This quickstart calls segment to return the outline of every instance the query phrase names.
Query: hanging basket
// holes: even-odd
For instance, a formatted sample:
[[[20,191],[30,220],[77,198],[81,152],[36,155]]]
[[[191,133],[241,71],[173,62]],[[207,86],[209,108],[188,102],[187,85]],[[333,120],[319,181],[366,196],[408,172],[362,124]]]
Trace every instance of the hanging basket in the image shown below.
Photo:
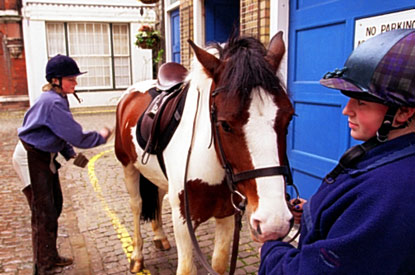
[[[152,49],[153,47],[149,45],[145,42],[137,42],[137,46],[140,48],[145,49]]]
[[[154,4],[158,2],[158,0],[140,0],[140,2],[142,2],[144,4]]]
[[[139,47],[145,49],[152,49],[156,48],[159,44],[161,39],[159,31],[153,29],[155,28],[152,27],[147,25],[143,25],[138,31],[137,35],[136,36],[136,40],[135,44]]]

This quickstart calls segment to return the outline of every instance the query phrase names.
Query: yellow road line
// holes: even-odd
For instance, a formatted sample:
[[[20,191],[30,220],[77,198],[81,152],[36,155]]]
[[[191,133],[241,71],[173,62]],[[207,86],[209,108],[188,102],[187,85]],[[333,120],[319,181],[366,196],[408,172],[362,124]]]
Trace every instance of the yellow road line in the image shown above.
[[[93,110],[76,110],[71,110],[72,114],[77,115],[91,114],[108,113],[115,113],[115,108],[111,109],[107,109]]]
[[[119,239],[121,242],[123,250],[126,255],[129,263],[133,249],[133,241],[128,231],[125,227],[121,222],[114,211],[110,208],[103,194],[102,195],[102,190],[97,177],[95,173],[95,162],[105,154],[112,152],[115,149],[109,149],[98,154],[94,156],[89,160],[88,167],[88,174],[90,182],[99,199],[101,203],[102,207],[107,215],[110,219]],[[149,270],[142,270],[144,271],[136,274],[147,274],[145,275],[151,274]]]

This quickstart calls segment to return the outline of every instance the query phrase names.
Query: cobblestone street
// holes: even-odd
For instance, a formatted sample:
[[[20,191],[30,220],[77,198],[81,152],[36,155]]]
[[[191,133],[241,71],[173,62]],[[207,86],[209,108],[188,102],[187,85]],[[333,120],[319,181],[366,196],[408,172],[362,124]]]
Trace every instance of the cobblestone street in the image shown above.
[[[62,158],[57,159],[61,163],[60,176],[64,199],[63,212],[59,220],[59,234],[58,241],[60,254],[74,258],[74,265],[61,269],[56,269],[56,274],[130,274],[129,269],[128,255],[131,251],[133,228],[132,215],[129,204],[129,199],[123,179],[122,169],[114,154],[113,147],[113,139],[109,144],[82,152],[90,159],[88,166],[82,169],[73,165]],[[32,255],[30,213],[25,197],[20,190],[22,186],[12,167],[11,157],[17,140],[17,128],[22,124],[23,112],[12,112],[10,113],[0,113],[1,126],[0,131],[0,213],[1,217],[0,230],[0,274],[32,274]],[[168,201],[164,199],[163,216],[164,227],[172,247],[169,251],[158,251],[151,240],[153,236],[150,223],[142,225],[142,233],[144,240],[144,256],[147,273],[156,274],[175,274],[177,263],[177,256]],[[252,242],[247,229],[244,225],[241,236],[236,274],[255,274],[259,267],[258,244]],[[87,130],[97,130],[104,126],[114,127],[115,123],[115,116],[113,108],[94,112],[74,112],[75,119]],[[207,258],[211,256],[213,244],[213,221],[209,221],[198,228],[197,234],[200,245]],[[198,274],[206,274],[202,267],[198,263]]]

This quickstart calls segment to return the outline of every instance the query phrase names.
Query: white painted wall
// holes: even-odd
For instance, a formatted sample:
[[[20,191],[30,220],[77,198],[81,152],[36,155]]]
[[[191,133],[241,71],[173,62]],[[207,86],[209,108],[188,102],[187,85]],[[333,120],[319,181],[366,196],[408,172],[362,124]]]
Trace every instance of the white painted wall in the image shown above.
[[[198,45],[204,47],[205,45],[205,27],[204,6],[204,1],[202,0],[194,0],[193,3],[193,24],[194,34],[193,41]]]
[[[288,73],[287,75],[288,68],[287,64],[288,54],[288,45],[289,39],[288,41],[289,33],[289,0],[270,0],[270,39],[279,31],[283,31],[283,38],[285,43],[286,49],[286,53],[284,56],[280,66],[279,72],[281,75],[281,79],[286,86],[287,82]]]
[[[87,22],[130,23],[130,39],[132,74],[132,79],[133,83],[152,78],[152,57],[151,50],[146,50],[140,49],[134,45],[136,33],[141,24],[153,24],[156,19],[156,14],[152,5],[144,5],[135,0],[119,0],[115,1],[101,0],[23,0],[22,17],[23,31],[27,73],[28,88],[30,103],[32,104],[40,94],[42,86],[46,84],[45,73],[45,69],[47,61],[47,51],[45,22],[49,21],[60,22]],[[70,97],[71,107],[85,107],[115,105],[119,96],[124,92],[122,91],[96,91],[92,92],[83,92],[78,94],[83,100],[81,105],[72,97]],[[142,6],[144,13],[141,17],[140,12]]]
[[[26,61],[27,80],[28,84],[28,89],[30,104],[32,104],[36,98],[40,95],[42,86],[46,83],[45,75],[45,71],[47,60],[46,39],[45,26],[45,22],[36,20],[30,21],[24,17],[22,22],[23,26],[24,42]]]

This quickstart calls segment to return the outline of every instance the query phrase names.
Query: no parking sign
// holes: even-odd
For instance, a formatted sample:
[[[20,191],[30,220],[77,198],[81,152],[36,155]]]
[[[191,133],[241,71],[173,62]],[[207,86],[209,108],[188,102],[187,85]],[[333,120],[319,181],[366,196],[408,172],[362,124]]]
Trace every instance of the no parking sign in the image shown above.
[[[355,28],[354,49],[363,42],[368,39],[381,33],[396,29],[408,29],[415,28],[415,9],[408,10],[392,13],[376,16],[364,18],[357,20],[356,19]]]

